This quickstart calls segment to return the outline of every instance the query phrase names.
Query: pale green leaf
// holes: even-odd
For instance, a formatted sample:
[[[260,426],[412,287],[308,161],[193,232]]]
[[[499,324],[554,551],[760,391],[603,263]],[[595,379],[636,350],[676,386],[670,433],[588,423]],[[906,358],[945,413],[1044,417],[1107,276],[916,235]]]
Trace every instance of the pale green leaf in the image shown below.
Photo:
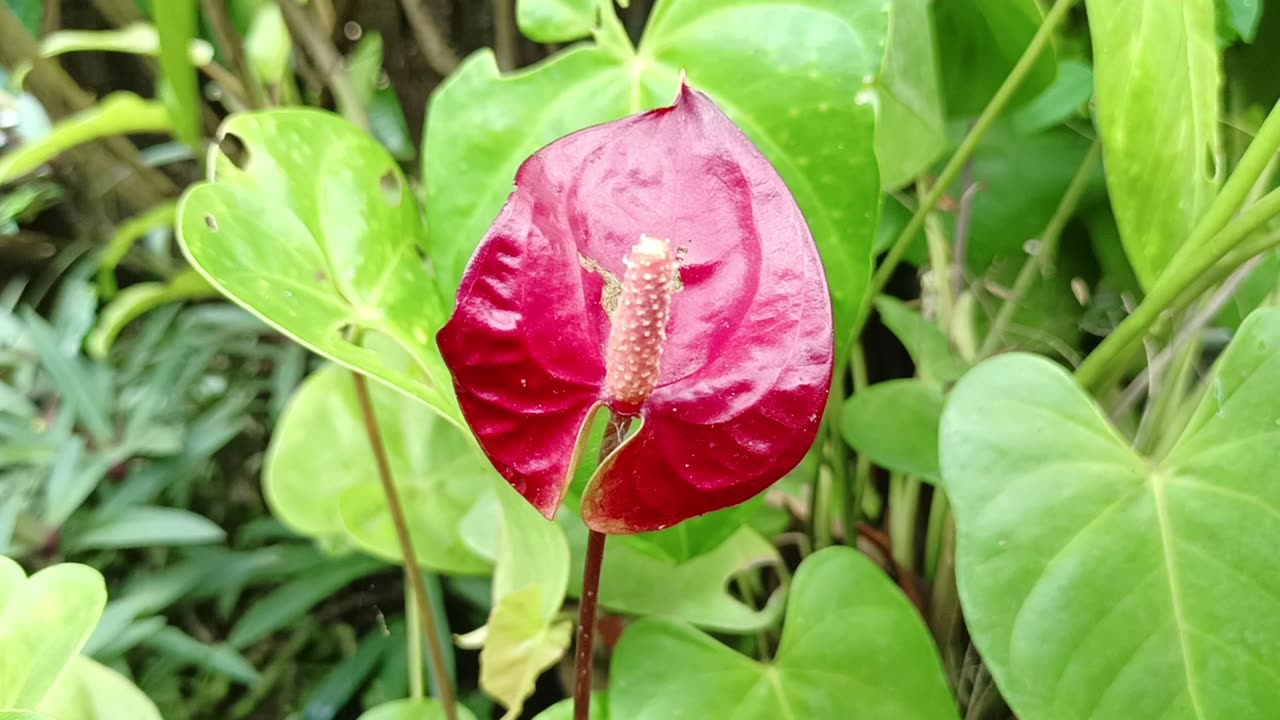
[[[27,578],[16,563],[0,555],[0,703],[1,708],[35,708],[84,645],[102,613],[106,600],[105,582],[99,572],[85,565],[67,563],[51,566]]]
[[[424,227],[411,189],[393,158],[372,138],[332,113],[292,108],[237,115],[225,122],[219,136],[239,139],[249,155],[243,169],[216,149],[210,151],[211,181],[190,188],[179,205],[179,242],[194,266],[221,292],[310,349],[421,399],[461,427],[462,422],[449,375],[433,339],[448,314],[428,266],[417,255]],[[374,351],[360,341],[360,335],[389,338],[395,351]]]
[[[1172,3],[1162,0],[1088,0],[1089,25],[1093,42],[1098,126],[1102,140],[1107,182],[1124,248],[1143,286],[1150,289],[1211,202],[1222,174],[1220,167],[1222,151],[1218,129],[1220,120],[1221,62],[1216,46],[1213,0],[1188,0]]]
[[[98,663],[88,657],[80,656],[75,659],[55,687],[51,690],[39,709],[61,720],[161,720],[161,715],[153,702],[127,678],[114,670]]]
[[[570,645],[573,623],[567,619],[549,621],[543,610],[542,589],[537,583],[500,596],[489,617],[484,645],[480,655],[480,686],[488,694],[508,708],[503,720],[510,720],[519,716],[525,700],[533,693],[536,681],[543,672],[558,662]]]
[[[1274,548],[1280,539],[1280,483],[1274,461],[1276,432],[1280,422],[1280,312],[1265,309],[1250,316],[1220,360],[1203,401],[1187,430],[1163,459],[1139,457],[1066,371],[1042,358],[1019,354],[1000,356],[978,367],[958,384],[943,416],[941,450],[944,483],[958,520],[957,575],[961,600],[975,643],[1018,717],[1092,720],[1266,718],[1280,711],[1280,584],[1274,571]]]
[[[908,600],[866,557],[849,548],[831,547],[808,557],[796,572],[780,645],[772,663],[763,663],[739,654],[697,630],[666,620],[644,619],[628,628],[616,649],[610,672],[609,700],[611,715],[630,720],[667,720],[674,717],[719,718],[726,720],[830,719],[851,720],[953,720],[959,718],[936,649],[924,623]]]
[[[264,495],[275,516],[298,532],[339,545],[352,543],[390,562],[402,561],[399,546],[356,395],[351,371],[331,364],[315,372],[298,387],[279,420],[268,449],[263,468]],[[484,573],[492,563],[469,548],[458,529],[464,518],[485,499],[505,486],[471,439],[413,398],[373,383],[369,389],[393,477],[419,561],[425,568],[454,573]]]

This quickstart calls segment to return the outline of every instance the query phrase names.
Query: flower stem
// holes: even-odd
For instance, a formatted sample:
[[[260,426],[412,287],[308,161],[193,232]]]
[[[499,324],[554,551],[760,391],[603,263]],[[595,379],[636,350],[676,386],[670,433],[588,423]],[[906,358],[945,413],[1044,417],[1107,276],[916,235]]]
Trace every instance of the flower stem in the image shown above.
[[[980,143],[1031,71],[1042,52],[1049,46],[1054,32],[1067,16],[1069,10],[1076,0],[1056,0],[1016,64],[978,118],[934,183],[876,271],[854,319],[853,332],[854,338],[860,334],[868,318],[874,298],[884,289],[911,242],[924,226],[926,219],[961,174]]]
[[[368,388],[367,381],[363,375],[352,372],[356,395],[375,460],[379,477],[405,565],[406,574],[415,595],[415,606],[426,637],[436,689],[447,720],[457,720],[456,699],[452,682],[448,676],[442,641],[436,619],[429,605],[429,597],[413,547],[402,507],[395,488],[388,458]]]
[[[575,665],[574,720],[589,720],[593,673],[594,644],[600,579],[607,535],[589,529],[582,588]],[[599,458],[601,462],[616,450],[623,440],[631,421],[630,417],[611,414],[600,448]]]

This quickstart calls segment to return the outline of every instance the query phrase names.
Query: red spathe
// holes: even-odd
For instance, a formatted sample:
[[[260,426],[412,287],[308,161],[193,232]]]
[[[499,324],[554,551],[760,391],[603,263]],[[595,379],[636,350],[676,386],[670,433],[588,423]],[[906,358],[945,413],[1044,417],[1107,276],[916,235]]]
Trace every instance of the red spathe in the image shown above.
[[[624,272],[623,260],[642,234],[667,239],[679,257],[679,287],[673,295],[657,387],[636,412],[644,424],[601,468],[583,496],[582,517],[591,529],[612,534],[652,531],[750,499],[797,465],[815,440],[829,391],[833,364],[832,314],[825,275],[811,234],[791,194],[772,166],[708,97],[685,84],[673,105],[581,131],[555,141],[529,158],[518,171],[515,190],[467,266],[453,316],[437,336],[453,378],[463,413],[493,465],[525,498],[549,518],[554,515],[571,478],[580,432],[596,403],[606,403],[604,356],[611,323],[606,308]]]

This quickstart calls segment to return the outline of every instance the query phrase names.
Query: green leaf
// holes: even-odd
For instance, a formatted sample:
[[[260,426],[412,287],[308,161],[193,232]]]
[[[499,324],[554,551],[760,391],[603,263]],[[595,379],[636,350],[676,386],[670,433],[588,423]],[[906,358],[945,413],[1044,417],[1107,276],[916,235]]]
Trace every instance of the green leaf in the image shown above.
[[[504,486],[498,494],[503,523],[499,534],[497,559],[494,577],[493,596],[500,599],[507,594],[525,590],[530,587],[538,587],[540,615],[547,622],[560,611],[568,587],[570,571],[570,548],[564,532],[558,524],[548,521],[512,489]]]
[[[1022,135],[1031,135],[1051,128],[1065,121],[1081,115],[1086,109],[1094,91],[1093,67],[1085,63],[1073,60],[1063,60],[1059,66],[1056,79],[1045,91],[1010,115],[1010,124],[1015,132]]]
[[[405,699],[387,703],[371,709],[359,716],[358,720],[447,720],[443,707],[434,699]],[[475,715],[464,706],[460,705],[456,707],[458,720],[476,720]]]
[[[1215,5],[1218,35],[1223,45],[1232,45],[1238,38],[1246,43],[1254,43],[1264,8],[1264,0],[1215,0]]]
[[[973,178],[980,188],[973,197],[970,241],[966,255],[967,266],[974,273],[984,273],[997,258],[1026,257],[1030,242],[1039,238],[1058,206],[1070,183],[1090,150],[1090,141],[1072,129],[1061,127],[1031,135],[1020,135],[1009,122],[995,125],[981,143],[973,159]],[[1104,190],[1103,175],[1100,169],[1092,179],[1080,204],[1084,207]]]
[[[943,417],[941,451],[944,483],[957,517],[957,576],[962,604],[976,644],[1005,697],[1020,717],[1105,720],[1150,717],[1178,719],[1272,717],[1280,708],[1280,584],[1276,580],[1273,549],[1280,540],[1280,490],[1274,463],[1275,434],[1280,421],[1280,312],[1265,309],[1250,316],[1225,352],[1191,424],[1163,459],[1138,457],[1066,371],[1042,358],[1018,354],[997,357],[973,370],[955,389]]]
[[[664,720],[675,717],[729,718],[733,720],[775,720],[779,718],[840,718],[850,720],[938,720],[959,718],[937,652],[922,619],[902,594],[867,558],[849,548],[832,547],[809,556],[796,573],[779,649],[773,663],[761,663],[737,653],[697,630],[667,620],[643,619],[627,629],[616,649],[610,673],[609,699],[611,715],[632,720]]]
[[[382,563],[360,556],[347,556],[330,560],[283,584],[264,597],[256,601],[238,620],[229,633],[227,643],[233,648],[242,649],[295,622],[315,605],[355,580],[366,576],[384,568]]]
[[[267,84],[278,84],[284,81],[285,74],[289,67],[290,56],[293,48],[291,36],[286,25],[280,7],[274,3],[262,3],[257,6],[244,40],[245,52],[253,71]]]
[[[876,156],[879,166],[883,191],[895,190],[912,181],[936,159],[946,147],[947,142],[929,0],[893,0],[890,9],[890,36],[878,84],[879,116],[876,128]]]
[[[32,711],[22,710],[0,710],[0,720],[56,720],[48,715]]]
[[[84,645],[102,613],[106,600],[105,582],[99,572],[85,565],[67,563],[51,566],[27,578],[15,562],[0,555],[0,679],[0,708],[35,708]]]
[[[389,562],[403,561],[349,370],[331,364],[315,372],[299,386],[280,418],[271,439],[263,467],[264,494],[274,515],[293,529],[334,545],[354,545]],[[505,485],[471,440],[421,402],[375,383],[369,390],[400,501],[404,511],[419,562],[426,568],[453,573],[487,573],[492,563],[466,545],[458,530],[464,518]]]
[[[447,314],[428,267],[415,255],[424,229],[412,191],[393,158],[373,139],[334,114],[313,110],[274,110],[233,116],[224,123],[219,137],[239,139],[249,154],[244,169],[216,149],[210,160],[212,181],[193,186],[180,201],[178,223],[180,243],[189,260],[221,292],[311,350],[417,397],[460,426],[462,422],[449,374],[433,341]],[[362,333],[390,338],[397,352],[375,352],[356,342]]]
[[[538,676],[560,660],[569,646],[574,626],[573,621],[563,618],[549,622],[542,609],[542,592],[539,585],[533,584],[522,589],[501,595],[491,611],[488,622],[483,631],[484,644],[480,657],[480,688],[507,708],[502,720],[511,720],[520,716],[525,700],[533,693]]]
[[[966,2],[946,1],[934,2],[933,9],[946,106],[952,117],[975,116],[983,110],[1013,68],[1038,30],[1043,18],[1043,13],[1037,0],[973,0]],[[1056,73],[1056,60],[1052,49],[1047,49],[1038,59],[1011,101],[1014,107],[1030,101],[1052,84]]]
[[[189,60],[188,49],[191,41],[197,34],[197,0],[170,0],[153,4],[153,14],[159,36],[161,77],[160,94],[172,116],[177,137],[190,145],[198,144],[201,137],[201,104],[195,68]]]
[[[85,347],[90,357],[99,360],[104,359],[121,331],[131,322],[147,312],[170,303],[215,296],[217,291],[197,272],[188,268],[180,272],[165,282],[146,282],[133,284],[121,292],[102,309],[96,323],[86,339]]]
[[[14,13],[33,37],[40,38],[44,14],[44,0],[4,0],[4,4]]]
[[[1187,0],[1178,4],[1159,0],[1087,0],[1094,54],[1097,102],[1097,123],[1103,145],[1108,187],[1124,247],[1144,288],[1150,288],[1213,199],[1222,173],[1220,166],[1222,151],[1219,137],[1221,73],[1215,38],[1213,0]]]
[[[573,720],[573,699],[569,698],[556,703],[533,718],[533,720]],[[592,692],[589,720],[609,720],[608,705],[608,696],[603,692]]]
[[[875,306],[882,322],[904,345],[916,366],[917,374],[941,383],[949,383],[959,378],[967,369],[967,363],[957,357],[953,351],[947,335],[934,323],[927,320],[919,313],[905,305],[902,301],[887,295],[881,295],[875,299]]]
[[[132,506],[115,513],[102,513],[102,517],[68,538],[69,548],[78,551],[97,549],[190,545],[222,542],[226,533],[217,525],[203,516],[181,508],[142,506]]]
[[[938,433],[943,404],[943,394],[937,387],[916,379],[902,379],[878,383],[856,393],[844,404],[841,429],[844,438],[857,451],[864,454],[881,467],[934,482],[939,479],[938,456]]]
[[[68,669],[40,706],[41,711],[46,712],[60,720],[118,720],[125,717],[131,720],[161,720],[161,715],[152,701],[128,679],[114,670],[98,663],[87,657],[75,657]]]
[[[509,193],[518,164],[538,148],[572,131],[672,102],[683,69],[690,83],[711,96],[771,161],[792,190],[811,227],[831,278],[839,345],[844,346],[855,311],[868,285],[880,187],[874,149],[875,85],[887,45],[889,0],[754,2],[725,4],[716,0],[663,0],[654,7],[639,49],[579,45],[529,69],[502,77],[490,50],[476,52],[437,92],[430,105],[424,154],[424,174],[432,256],[440,273],[442,294],[452,298],[465,265]]]
[[[35,142],[25,144],[0,158],[0,183],[9,182],[28,173],[67,150],[79,145],[102,137],[127,133],[152,132],[166,132],[172,129],[168,112],[162,104],[142,99],[132,93],[118,92],[107,96],[91,107],[59,121],[48,135]]]
[[[618,541],[609,543],[603,564],[599,603],[608,610],[640,616],[654,616],[683,621],[714,631],[737,634],[752,633],[775,624],[781,612],[785,592],[776,590],[763,607],[756,609],[742,602],[729,591],[730,580],[737,574],[770,565],[781,567],[782,560],[773,544],[749,527],[743,527],[713,551],[678,564]],[[576,597],[581,587],[587,530],[577,518],[561,512],[560,519],[569,526],[568,535],[574,548],[570,593]]]
[[[596,12],[599,0],[518,0],[516,7],[516,21],[521,33],[533,41],[541,43],[561,43],[579,39],[590,35],[596,24]]]
[[[258,682],[261,677],[259,673],[247,659],[233,648],[221,643],[210,644],[199,641],[176,627],[167,626],[144,639],[143,644],[159,653],[185,664],[190,664],[227,677],[247,685]]]

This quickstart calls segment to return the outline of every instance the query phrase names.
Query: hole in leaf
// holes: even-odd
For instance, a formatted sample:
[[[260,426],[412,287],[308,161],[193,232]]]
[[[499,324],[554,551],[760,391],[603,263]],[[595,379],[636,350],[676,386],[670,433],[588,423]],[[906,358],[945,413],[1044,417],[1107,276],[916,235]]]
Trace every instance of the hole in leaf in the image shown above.
[[[218,147],[220,152],[234,165],[241,170],[246,170],[249,160],[249,150],[243,140],[233,133],[223,130],[218,137]]]
[[[392,207],[398,207],[402,201],[403,193],[401,183],[397,175],[393,171],[389,170],[380,177],[379,182],[380,189],[386,202]]]
[[[206,225],[210,230],[214,232],[218,232],[219,228],[218,224],[216,220],[212,215],[206,214],[204,217],[204,221]]]

